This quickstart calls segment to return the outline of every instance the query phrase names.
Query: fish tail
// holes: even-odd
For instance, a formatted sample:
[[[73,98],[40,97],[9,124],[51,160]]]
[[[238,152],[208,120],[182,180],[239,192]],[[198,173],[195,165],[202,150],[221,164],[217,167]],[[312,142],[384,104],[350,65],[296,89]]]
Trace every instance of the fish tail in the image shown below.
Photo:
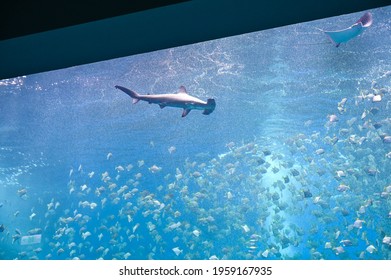
[[[116,85],[115,88],[119,89],[128,95],[133,99],[133,104],[137,103],[140,99],[139,96],[140,95],[135,92],[127,88],[120,86]]]

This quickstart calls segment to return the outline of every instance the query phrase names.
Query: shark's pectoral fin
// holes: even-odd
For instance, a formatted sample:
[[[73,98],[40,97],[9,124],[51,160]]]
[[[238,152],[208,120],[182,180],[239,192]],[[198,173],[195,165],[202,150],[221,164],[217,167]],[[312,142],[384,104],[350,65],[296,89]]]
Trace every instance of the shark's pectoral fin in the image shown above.
[[[159,107],[162,109],[166,107],[167,105],[162,103],[158,105],[160,106]]]
[[[132,101],[133,104],[135,104],[139,102],[141,100],[139,99],[133,98]]]
[[[184,109],[182,115],[182,117],[188,116],[186,115],[192,110],[190,109]]]

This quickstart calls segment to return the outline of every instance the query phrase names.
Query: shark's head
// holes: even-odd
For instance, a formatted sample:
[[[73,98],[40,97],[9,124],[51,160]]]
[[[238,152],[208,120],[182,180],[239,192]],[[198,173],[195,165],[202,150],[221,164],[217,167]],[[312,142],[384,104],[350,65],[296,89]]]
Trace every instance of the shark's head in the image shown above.
[[[216,103],[214,99],[208,99],[207,102],[206,108],[203,112],[204,115],[208,115],[213,112],[216,106]]]

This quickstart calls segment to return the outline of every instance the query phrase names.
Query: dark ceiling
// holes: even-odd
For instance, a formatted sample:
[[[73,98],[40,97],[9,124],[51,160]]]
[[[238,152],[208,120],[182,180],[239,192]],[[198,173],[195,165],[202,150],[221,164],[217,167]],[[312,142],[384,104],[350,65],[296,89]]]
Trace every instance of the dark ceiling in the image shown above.
[[[191,0],[187,1],[171,0],[78,0],[34,0],[8,0],[0,7],[0,79],[13,77],[57,69],[119,57],[224,37],[333,16],[367,10],[391,4],[391,0],[357,0],[353,1],[333,0],[324,1],[302,0],[291,1],[287,0],[264,1],[260,0]]]
[[[31,34],[65,27],[89,22],[102,19],[118,16],[160,7],[187,1],[188,0],[155,0],[151,1],[129,0],[67,0],[54,0],[50,1],[46,0],[8,0],[0,10],[0,40],[8,39]]]

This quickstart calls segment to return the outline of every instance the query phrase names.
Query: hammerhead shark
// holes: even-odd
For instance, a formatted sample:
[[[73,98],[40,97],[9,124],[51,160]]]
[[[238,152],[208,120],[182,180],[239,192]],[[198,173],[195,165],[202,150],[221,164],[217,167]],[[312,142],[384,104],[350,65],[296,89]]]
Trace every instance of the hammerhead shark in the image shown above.
[[[115,88],[119,89],[124,92],[128,95],[133,99],[133,104],[135,104],[140,100],[148,102],[150,104],[158,104],[162,108],[167,107],[178,107],[183,109],[182,117],[185,117],[192,109],[203,110],[203,115],[208,115],[214,111],[216,104],[215,99],[207,99],[207,102],[201,100],[188,94],[184,86],[180,86],[178,93],[160,94],[139,94],[127,88],[120,86],[116,85]]]

